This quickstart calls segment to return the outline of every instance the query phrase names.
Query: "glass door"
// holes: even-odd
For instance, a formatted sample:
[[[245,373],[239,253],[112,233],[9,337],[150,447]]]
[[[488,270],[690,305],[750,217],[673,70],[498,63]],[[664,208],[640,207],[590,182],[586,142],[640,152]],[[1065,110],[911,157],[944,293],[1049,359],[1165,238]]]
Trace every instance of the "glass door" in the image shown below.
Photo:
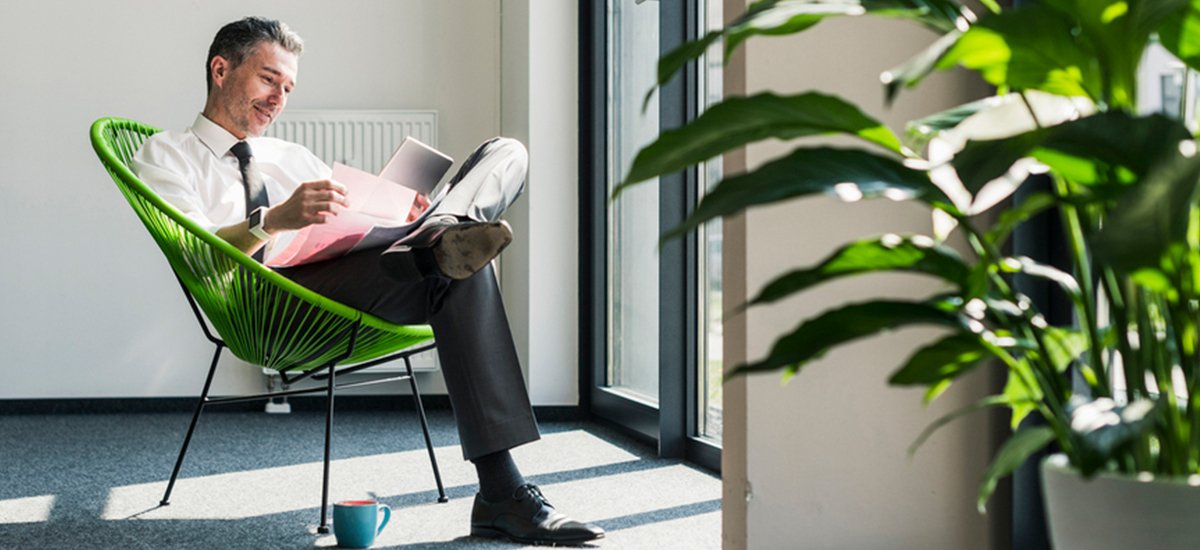
[[[697,380],[697,436],[715,445],[720,445],[723,425],[723,332],[722,279],[723,227],[720,218],[707,223],[700,229],[699,274],[699,294],[697,298],[699,309],[700,347]],[[715,104],[723,99],[723,59],[719,42],[707,52],[698,76],[703,109]],[[723,160],[718,157],[705,163],[700,171],[698,184],[701,196],[717,184],[723,177]],[[721,29],[723,21],[723,0],[704,0],[702,4],[703,26],[707,31]]]
[[[610,203],[607,214],[607,315],[608,343],[605,387],[648,406],[657,408],[659,401],[659,259],[657,238],[660,226],[658,181],[651,181],[628,190],[617,200]],[[658,101],[651,101],[642,109],[643,98],[656,82],[656,63],[659,56],[659,2],[636,0],[607,0],[609,13],[607,69],[609,108],[607,156],[608,174],[606,189],[609,196],[629,169],[637,152],[658,137],[660,125]]]
[[[719,260],[720,228],[659,244],[660,235],[682,222],[709,181],[701,172],[721,169],[719,163],[702,170],[688,170],[630,188],[611,201],[612,191],[623,181],[637,153],[667,129],[677,127],[694,117],[706,100],[697,66],[690,66],[664,86],[655,90],[658,57],[695,36],[704,18],[704,0],[607,0],[581,4],[581,68],[581,213],[581,354],[585,368],[580,387],[585,407],[593,414],[657,445],[661,456],[695,458],[697,441],[704,440],[701,463],[716,470],[719,466],[720,402]]]

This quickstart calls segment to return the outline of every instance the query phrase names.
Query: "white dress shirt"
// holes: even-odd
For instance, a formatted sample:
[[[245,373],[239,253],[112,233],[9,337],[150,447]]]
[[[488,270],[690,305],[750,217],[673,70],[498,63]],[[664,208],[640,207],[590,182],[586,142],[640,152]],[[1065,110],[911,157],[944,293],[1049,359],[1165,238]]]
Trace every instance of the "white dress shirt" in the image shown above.
[[[238,161],[230,149],[239,139],[200,113],[191,127],[184,131],[163,131],[149,137],[133,158],[134,173],[166,201],[203,227],[215,233],[217,229],[246,220],[245,193]],[[247,139],[257,166],[263,177],[270,204],[274,205],[284,202],[301,183],[330,178],[333,170],[303,146],[275,138],[259,137]]]

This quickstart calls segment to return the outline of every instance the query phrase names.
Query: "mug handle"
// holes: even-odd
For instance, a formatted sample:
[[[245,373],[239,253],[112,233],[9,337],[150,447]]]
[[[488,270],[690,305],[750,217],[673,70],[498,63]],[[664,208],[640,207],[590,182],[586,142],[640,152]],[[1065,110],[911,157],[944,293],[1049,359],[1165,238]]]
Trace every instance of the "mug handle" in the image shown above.
[[[390,520],[391,510],[389,506],[382,503],[378,503],[379,510],[383,512],[382,518],[378,526],[376,531],[376,535],[379,535]]]

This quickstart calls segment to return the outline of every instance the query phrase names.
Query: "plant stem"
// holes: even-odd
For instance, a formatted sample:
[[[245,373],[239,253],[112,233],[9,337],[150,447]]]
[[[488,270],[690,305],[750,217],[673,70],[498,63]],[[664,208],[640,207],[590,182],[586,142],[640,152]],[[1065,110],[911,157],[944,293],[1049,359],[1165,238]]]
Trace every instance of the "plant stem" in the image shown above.
[[[1084,232],[1077,207],[1065,201],[1060,201],[1060,210],[1066,222],[1066,235],[1073,259],[1075,275],[1081,291],[1081,303],[1076,304],[1083,309],[1080,321],[1083,325],[1089,340],[1088,352],[1090,365],[1081,365],[1081,369],[1091,369],[1089,384],[1096,397],[1111,397],[1112,393],[1103,359],[1103,343],[1099,336],[1095,308],[1096,295],[1090,261],[1085,248]],[[1060,199],[1070,195],[1069,183],[1056,175],[1054,179],[1056,192]]]
[[[1200,261],[1200,210],[1194,200],[1189,210],[1189,221],[1186,241],[1187,247],[1181,262],[1179,312],[1187,330],[1180,336],[1181,342],[1180,354],[1187,357],[1191,365],[1183,368],[1188,401],[1190,438],[1189,455],[1192,459],[1189,464],[1189,473],[1200,473],[1200,402],[1196,399],[1200,385],[1200,363],[1196,360],[1198,332],[1200,328],[1200,306],[1197,302],[1197,288],[1200,284],[1197,278]]]
[[[1035,401],[1035,407],[1055,433],[1062,451],[1069,456],[1074,456],[1074,445],[1070,436],[1069,419],[1061,405],[1057,405],[1047,397],[1046,403]],[[1021,367],[1020,362],[1004,349],[984,340],[983,345],[987,348],[1008,367],[1010,375],[1019,377],[1026,386],[1030,388],[1044,387],[1039,379],[1037,369],[1031,368],[1027,370]],[[1029,379],[1030,374],[1035,379]]]
[[[1127,302],[1115,272],[1109,268],[1103,268],[1102,275],[1106,295],[1111,305],[1110,313],[1113,318],[1111,325],[1115,334],[1120,355],[1123,374],[1125,380],[1127,401],[1131,402],[1147,395],[1144,377],[1144,369],[1134,355],[1129,338],[1129,318],[1128,309],[1137,305],[1136,299]]]
[[[1179,302],[1168,302],[1171,331],[1177,349],[1180,369],[1185,373],[1192,373],[1197,368],[1193,350],[1188,338],[1195,333],[1195,327],[1190,325],[1188,318],[1187,305]],[[1200,442],[1197,438],[1200,433],[1196,428],[1200,413],[1200,404],[1189,392],[1186,407],[1186,422],[1180,422],[1181,442],[1186,450],[1183,454],[1186,461],[1185,471],[1190,472],[1196,471],[1200,458]],[[1169,391],[1173,400],[1177,396],[1172,369],[1169,369],[1166,382],[1159,382],[1160,391]],[[1177,288],[1184,288],[1182,282],[1177,282]]]
[[[1188,459],[1186,434],[1176,395],[1172,386],[1171,377],[1174,361],[1166,349],[1167,342],[1158,340],[1158,328],[1153,321],[1151,307],[1155,305],[1161,316],[1170,315],[1147,291],[1139,291],[1146,306],[1140,309],[1139,328],[1142,349],[1146,352],[1150,360],[1147,364],[1152,365],[1160,400],[1166,403],[1164,414],[1167,428],[1160,441],[1162,470],[1173,476],[1180,476],[1186,471]],[[1165,329],[1171,333],[1170,322]]]
[[[1031,370],[1038,380],[1032,381],[1025,379],[1026,384],[1034,383],[1041,388],[1051,410],[1042,412],[1052,424],[1056,424],[1053,419],[1057,416],[1064,425],[1069,425],[1069,416],[1066,412],[1064,398],[1069,394],[1050,359],[1050,354],[1044,340],[1043,331],[1037,328],[1036,312],[1031,309],[1022,309],[1022,321],[1018,327],[1014,327],[1005,321],[1006,328],[1015,328],[1034,341],[1038,348],[1037,360],[1030,360]],[[996,265],[1003,260],[1003,256],[993,243],[977,230],[965,216],[957,216],[959,225],[963,230],[970,244],[986,265]],[[998,273],[991,271],[990,278],[1002,296],[1014,304],[1021,303],[1014,291]],[[1065,431],[1060,438],[1065,450],[1069,445]],[[997,316],[1004,322],[1005,316]]]
[[[1128,308],[1137,306],[1136,294],[1132,294],[1127,302],[1114,270],[1104,267],[1102,278],[1111,307],[1112,325],[1116,335],[1123,377],[1125,381],[1127,402],[1131,403],[1149,395],[1145,385],[1144,366],[1134,354],[1129,338],[1129,321]],[[1148,471],[1152,469],[1150,442],[1148,437],[1140,437],[1132,444],[1136,471]]]

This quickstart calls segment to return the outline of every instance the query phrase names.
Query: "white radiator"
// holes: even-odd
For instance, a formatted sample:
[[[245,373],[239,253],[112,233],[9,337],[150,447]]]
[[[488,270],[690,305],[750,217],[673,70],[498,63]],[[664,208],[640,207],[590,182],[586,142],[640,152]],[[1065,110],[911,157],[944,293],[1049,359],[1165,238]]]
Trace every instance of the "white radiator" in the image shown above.
[[[406,136],[412,136],[436,149],[438,142],[437,112],[430,110],[289,110],[280,114],[264,135],[278,138],[305,146],[328,165],[338,162],[372,173],[379,173]],[[438,367],[436,352],[431,351],[412,356],[414,371],[435,371]],[[403,360],[367,369],[364,373],[385,373],[404,372]]]
[[[268,130],[267,135],[303,145],[329,165],[339,162],[373,173],[379,173],[406,136],[411,136],[435,148],[438,146],[437,112],[428,110],[395,110],[355,111],[298,110],[283,112]]]

